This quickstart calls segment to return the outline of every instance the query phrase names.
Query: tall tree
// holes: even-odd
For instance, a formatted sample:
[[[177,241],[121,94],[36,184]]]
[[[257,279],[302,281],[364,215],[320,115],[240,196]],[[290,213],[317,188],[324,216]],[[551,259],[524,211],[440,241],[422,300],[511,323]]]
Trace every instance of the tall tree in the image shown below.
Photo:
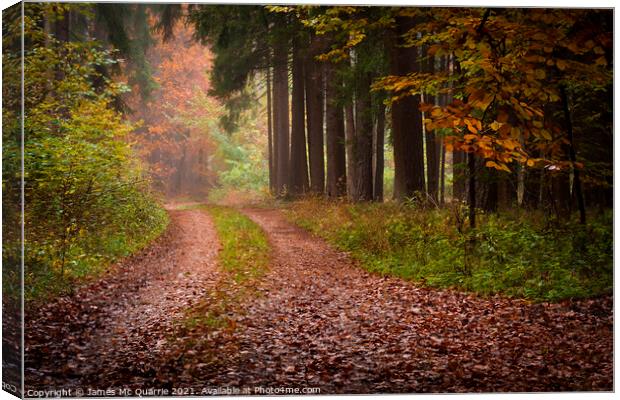
[[[370,72],[363,71],[357,72],[355,87],[355,128],[355,134],[352,145],[353,167],[354,171],[351,196],[353,201],[369,201],[373,199],[373,170],[372,168],[373,142],[372,104],[371,100],[370,87],[372,78]]]
[[[292,74],[291,115],[292,119],[291,123],[290,178],[290,194],[297,195],[305,193],[308,189],[308,169],[306,143],[305,126],[304,72],[304,61],[303,46],[299,37],[293,38],[292,61]]]
[[[323,65],[315,58],[323,52],[322,43],[313,33],[310,37],[310,43],[308,49],[308,55],[305,65],[305,80],[307,127],[310,182],[310,188],[313,193],[322,194],[325,188],[325,167],[323,109],[324,109],[324,96]]]
[[[289,163],[289,104],[288,81],[288,45],[280,43],[274,46],[274,69],[273,86],[274,128],[274,138],[276,154],[276,187],[278,195],[282,195],[287,191],[288,185]]]
[[[353,183],[356,178],[357,170],[355,166],[354,147],[356,132],[354,107],[355,103],[355,99],[352,96],[346,103],[344,107],[345,117],[345,139],[346,161],[347,179],[346,184],[348,197],[351,198],[353,191]]]
[[[414,196],[415,191],[425,191],[424,166],[424,151],[422,121],[422,115],[419,110],[420,96],[416,94],[402,98],[392,104],[391,116],[392,136],[394,152],[394,167],[395,171],[394,190],[394,199],[399,200]],[[420,72],[420,67],[418,56],[418,49],[414,47],[402,47],[405,43],[403,36],[416,27],[415,18],[398,16],[395,20],[395,27],[393,31],[392,45],[390,51],[390,65],[391,73],[395,75],[405,75],[412,72]]]
[[[379,202],[383,202],[384,170],[384,155],[385,133],[385,106],[382,101],[377,107],[377,112],[373,135],[373,200]]]
[[[340,99],[340,91],[342,87],[342,79],[340,78],[335,65],[331,63],[326,63],[325,67],[326,73],[326,128],[327,172],[327,194],[331,197],[340,197],[346,195],[347,184],[346,169],[346,162],[345,133],[343,109]]]
[[[426,164],[427,178],[427,188],[428,196],[434,204],[439,204],[440,156],[440,144],[435,131],[428,128],[425,133]],[[435,71],[435,57],[427,53],[427,46],[422,49],[424,51],[422,63],[423,63],[423,72],[433,74]],[[435,104],[437,99],[435,95],[429,92],[424,93],[426,103]]]
[[[271,60],[269,60],[266,75],[266,89],[267,103],[266,107],[268,127],[267,126],[268,143],[267,141],[268,149],[269,184],[269,189],[272,194],[276,193],[275,174],[276,169],[275,164],[275,158],[273,134],[273,118],[272,95],[271,68],[269,65]]]

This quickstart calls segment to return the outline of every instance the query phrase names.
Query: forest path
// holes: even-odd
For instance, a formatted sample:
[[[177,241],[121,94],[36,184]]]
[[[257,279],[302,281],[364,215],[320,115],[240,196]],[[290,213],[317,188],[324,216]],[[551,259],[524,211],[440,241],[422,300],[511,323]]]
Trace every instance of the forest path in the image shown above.
[[[208,355],[193,350],[191,337],[176,336],[175,323],[184,318],[184,311],[216,291],[221,274],[215,262],[219,244],[208,213],[198,210],[171,210],[171,224],[167,232],[149,248],[119,264],[99,280],[41,308],[35,315],[27,315],[26,385],[28,389],[91,388],[195,388],[198,395],[200,387],[233,387],[252,390],[261,386],[267,393],[275,388],[320,388],[321,393],[449,392],[593,390],[612,390],[613,342],[612,297],[559,304],[537,304],[497,297],[486,299],[462,292],[424,288],[400,279],[376,276],[354,266],[347,254],[334,250],[330,245],[288,222],[279,210],[247,209],[242,211],[261,226],[267,235],[272,249],[271,269],[257,284],[257,295],[244,300],[233,316],[235,329],[215,337],[215,332],[198,332],[198,336],[214,347],[216,363],[209,362]]]
[[[27,314],[26,361],[26,389],[35,389],[86,388],[126,387],[151,381],[158,371],[158,365],[167,349],[167,337],[174,332],[175,322],[183,319],[185,310],[203,298],[219,279],[216,259],[219,243],[209,215],[199,210],[170,210],[171,222],[166,232],[145,250],[118,263],[100,279],[77,290],[74,295],[62,297],[38,310],[32,317]]]
[[[612,299],[608,298],[577,302],[571,304],[535,305],[499,297],[484,299],[466,293],[423,288],[399,279],[381,277],[354,267],[346,254],[336,251],[324,242],[288,222],[279,210],[245,209],[244,213],[260,225],[267,234],[273,249],[271,270],[266,277],[265,294],[247,306],[247,313],[237,319],[237,338],[240,357],[237,372],[233,367],[224,374],[212,378],[211,382],[244,387],[319,387],[324,394],[337,392],[358,393],[400,392],[612,390],[613,332]]]

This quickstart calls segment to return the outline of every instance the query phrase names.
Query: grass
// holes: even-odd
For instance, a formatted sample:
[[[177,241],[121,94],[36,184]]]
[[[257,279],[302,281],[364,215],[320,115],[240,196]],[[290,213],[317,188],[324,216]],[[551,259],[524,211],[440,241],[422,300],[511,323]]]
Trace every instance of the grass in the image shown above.
[[[381,274],[396,276],[437,288],[456,288],[484,295],[500,294],[538,301],[557,301],[569,298],[589,297],[612,292],[613,283],[613,236],[611,211],[591,216],[588,226],[580,226],[576,221],[560,222],[548,220],[538,213],[520,211],[510,214],[481,214],[478,229],[470,231],[463,222],[464,209],[423,209],[391,203],[350,204],[341,202],[329,202],[317,199],[306,199],[292,203],[286,212],[291,221],[324,238],[337,247],[348,252],[367,270]]]
[[[247,299],[257,295],[256,286],[258,281],[268,272],[270,248],[265,234],[257,224],[233,208],[213,205],[199,206],[204,209],[211,215],[222,247],[218,255],[218,262],[222,275],[216,289],[211,293],[210,297],[188,311],[185,326],[190,329],[199,328],[209,328],[213,329],[234,328],[227,316],[238,308]]]

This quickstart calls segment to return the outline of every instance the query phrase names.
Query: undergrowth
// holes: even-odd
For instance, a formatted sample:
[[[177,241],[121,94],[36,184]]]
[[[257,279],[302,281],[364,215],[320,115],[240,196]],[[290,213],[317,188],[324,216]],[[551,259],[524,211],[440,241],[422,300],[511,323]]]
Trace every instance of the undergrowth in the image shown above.
[[[110,265],[119,260],[141,250],[164,232],[169,222],[168,214],[157,202],[150,198],[145,197],[137,204],[126,205],[122,210],[117,211],[117,222],[95,233],[79,235],[71,242],[62,258],[62,268],[58,267],[60,260],[51,256],[53,252],[47,249],[55,244],[32,240],[26,240],[25,251],[24,295],[26,302],[42,302],[62,294],[70,292],[83,282],[97,277],[107,270]],[[5,279],[4,288],[9,291],[19,290],[17,275],[14,279]],[[119,220],[125,216],[124,222]],[[19,254],[17,250],[13,254]],[[18,263],[18,259],[12,261]]]
[[[348,252],[367,270],[381,274],[391,275],[419,282],[431,287],[464,289],[484,295],[501,294],[538,301],[559,301],[563,299],[588,297],[611,292],[613,284],[613,236],[611,211],[591,216],[588,225],[582,226],[575,221],[563,222],[551,221],[537,213],[521,211],[510,214],[481,214],[478,229],[469,230],[464,222],[462,209],[423,209],[391,203],[352,204],[311,199],[293,202],[286,212],[290,220],[327,240],[339,248]]]

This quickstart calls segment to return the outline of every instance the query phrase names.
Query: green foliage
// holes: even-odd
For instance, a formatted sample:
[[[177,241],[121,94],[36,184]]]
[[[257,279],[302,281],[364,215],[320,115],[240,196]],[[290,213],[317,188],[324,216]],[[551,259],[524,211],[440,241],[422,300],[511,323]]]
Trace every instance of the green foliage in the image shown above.
[[[228,112],[222,116],[222,125],[229,133],[237,130],[240,111],[247,109],[251,104],[245,91],[255,72],[265,66],[269,52],[267,48],[269,30],[268,27],[270,18],[263,6],[255,5],[221,6],[205,5],[194,9],[188,15],[188,21],[194,24],[196,31],[195,36],[204,44],[208,45],[214,54],[213,65],[210,74],[212,87],[209,93],[224,103]]]
[[[218,153],[226,163],[227,167],[219,173],[219,181],[223,186],[233,188],[254,190],[258,191],[266,187],[268,183],[268,169],[263,156],[263,151],[256,146],[246,143],[242,143],[238,135],[228,136],[230,135],[214,133],[212,136],[218,144]]]
[[[392,275],[421,282],[432,287],[455,287],[487,295],[498,293],[540,301],[556,301],[567,298],[587,297],[611,291],[613,281],[613,251],[612,216],[609,212],[599,215],[584,227],[574,221],[561,224],[544,223],[544,219],[537,215],[483,215],[479,230],[458,232],[455,214],[463,210],[421,210],[389,203],[349,205],[330,203],[313,200],[305,200],[293,204],[288,214],[293,221],[350,253],[368,270],[382,274]]]
[[[51,16],[54,9],[31,4],[26,8],[25,29],[27,47],[24,60],[25,76],[24,164],[25,228],[25,273],[26,300],[39,299],[71,288],[75,281],[103,271],[110,262],[140,248],[163,231],[167,223],[167,215],[149,191],[147,181],[127,139],[127,135],[134,127],[125,122],[112,105],[116,97],[128,89],[123,85],[115,82],[100,72],[102,67],[117,63],[114,52],[101,48],[97,42],[70,42],[58,40],[43,30],[43,15]],[[3,186],[11,198],[19,197],[18,186],[11,184],[19,175],[21,135],[15,104],[8,102],[3,105],[3,165],[8,167],[3,172]],[[3,68],[16,67],[20,54],[7,52],[3,58]],[[6,86],[10,88],[19,85],[19,75],[10,75]],[[3,254],[3,261],[14,262],[15,255],[7,252]],[[19,240],[15,238],[6,248],[19,248]]]

